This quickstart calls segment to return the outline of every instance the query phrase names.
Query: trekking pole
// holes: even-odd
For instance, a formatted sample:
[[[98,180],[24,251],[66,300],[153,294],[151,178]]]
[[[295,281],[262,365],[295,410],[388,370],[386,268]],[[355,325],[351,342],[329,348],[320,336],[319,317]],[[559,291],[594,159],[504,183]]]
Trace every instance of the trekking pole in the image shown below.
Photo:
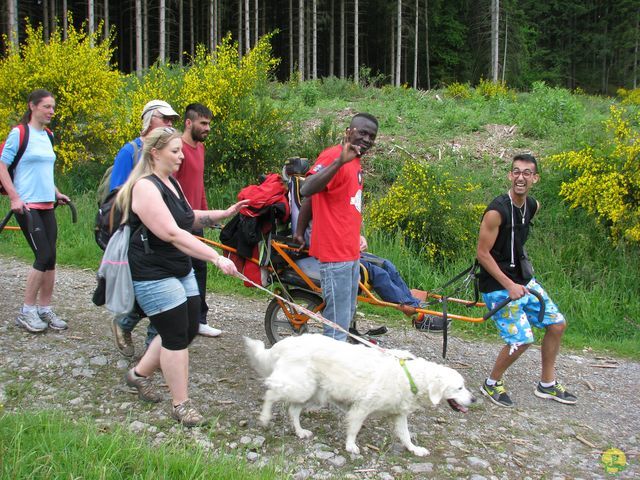
[[[77,210],[73,202],[69,201],[63,204],[57,203],[56,202],[55,208],[60,205],[65,205],[69,206],[71,213],[72,219],[72,223],[77,223]]]
[[[34,230],[33,223],[33,219],[31,214],[29,210],[23,208],[23,215],[25,215],[27,223],[27,228],[29,233],[32,234]],[[11,209],[4,218],[0,224],[0,233],[5,228],[11,217],[14,213]],[[18,229],[18,227],[10,227],[13,228]]]
[[[9,211],[0,224],[0,234],[9,221],[14,212],[11,210],[9,210]]]

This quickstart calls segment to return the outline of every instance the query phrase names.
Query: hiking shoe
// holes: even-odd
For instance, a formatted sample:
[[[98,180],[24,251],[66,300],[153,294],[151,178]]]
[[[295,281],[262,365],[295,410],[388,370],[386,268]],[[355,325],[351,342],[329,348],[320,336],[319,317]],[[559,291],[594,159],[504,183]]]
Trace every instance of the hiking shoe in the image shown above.
[[[126,357],[133,357],[135,351],[134,346],[132,340],[132,336],[131,332],[123,329],[120,325],[118,321],[118,317],[115,317],[112,321],[111,328],[114,338],[115,344],[117,348],[122,355]]]
[[[49,310],[42,313],[38,313],[39,318],[43,321],[47,323],[49,327],[55,330],[64,330],[68,328],[68,324],[57,316],[53,311]]]
[[[413,319],[413,324],[415,328],[421,331],[425,331],[433,333],[442,333],[444,329],[444,318],[434,315],[429,315],[422,313],[418,313]]]
[[[149,377],[141,377],[135,374],[133,367],[125,375],[125,381],[127,385],[136,389],[140,399],[147,402],[158,403],[163,399],[162,395],[157,390]]]
[[[38,333],[42,332],[46,330],[49,325],[41,319],[36,310],[25,313],[23,312],[19,313],[15,321],[17,325],[23,328],[32,333]]]
[[[193,402],[189,399],[179,405],[173,407],[171,413],[172,418],[187,427],[193,427],[205,425],[208,421],[199,413],[193,405]]]
[[[512,407],[513,403],[507,393],[502,380],[495,383],[495,385],[491,386],[487,385],[486,381],[484,382],[480,389],[482,393],[486,396],[495,404],[504,407]]]
[[[210,325],[200,323],[199,325],[198,334],[202,336],[209,337],[217,337],[221,335],[222,331],[219,329],[209,326]]]
[[[543,387],[539,382],[533,394],[540,398],[551,399],[564,404],[575,404],[577,401],[577,397],[567,391],[563,385],[557,382],[553,386],[549,387]]]

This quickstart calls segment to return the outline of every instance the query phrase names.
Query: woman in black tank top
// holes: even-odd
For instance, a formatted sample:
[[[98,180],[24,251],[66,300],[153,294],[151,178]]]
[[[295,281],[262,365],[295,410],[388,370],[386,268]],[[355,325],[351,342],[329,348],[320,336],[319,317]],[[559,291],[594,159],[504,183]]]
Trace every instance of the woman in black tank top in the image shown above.
[[[191,263],[191,257],[211,262],[226,274],[235,275],[238,271],[233,263],[191,235],[192,229],[212,226],[227,216],[234,215],[247,202],[240,202],[225,210],[193,211],[173,175],[183,160],[181,132],[169,127],[162,127],[154,130],[145,138],[142,157],[119,192],[116,202],[123,214],[123,220],[129,223],[132,234],[129,247],[129,260],[137,301],[159,334],[151,343],[138,364],[124,376],[128,385],[137,389],[140,399],[157,403],[163,399],[150,380],[156,370],[161,369],[172,396],[172,417],[187,426],[206,424],[204,417],[196,410],[188,396],[188,346],[198,332],[200,309],[200,298]]]

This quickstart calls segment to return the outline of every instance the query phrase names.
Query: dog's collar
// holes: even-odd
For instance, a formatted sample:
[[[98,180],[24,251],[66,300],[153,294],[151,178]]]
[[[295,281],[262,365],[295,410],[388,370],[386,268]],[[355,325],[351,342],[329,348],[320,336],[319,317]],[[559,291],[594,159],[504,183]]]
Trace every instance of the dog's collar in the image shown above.
[[[402,367],[409,381],[411,391],[415,396],[418,392],[418,389],[406,365],[406,359],[399,359],[400,364]]]

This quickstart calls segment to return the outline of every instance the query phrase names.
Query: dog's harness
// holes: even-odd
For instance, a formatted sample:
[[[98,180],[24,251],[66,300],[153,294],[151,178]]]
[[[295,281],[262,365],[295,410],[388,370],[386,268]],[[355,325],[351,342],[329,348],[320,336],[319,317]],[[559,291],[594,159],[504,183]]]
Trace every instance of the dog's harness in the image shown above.
[[[409,381],[411,391],[414,395],[418,393],[418,389],[406,365],[406,359],[398,356],[369,341],[346,330],[339,325],[327,319],[318,313],[312,311],[302,306],[290,301],[258,284],[249,279],[239,272],[238,277],[248,283],[296,309],[320,322],[329,326],[346,334],[357,341],[388,355],[395,356],[399,361]]]
[[[415,395],[417,395],[418,391],[417,385],[415,383],[406,365],[406,359],[400,358],[402,359],[399,359],[400,364],[404,371],[409,381],[410,387],[411,392]]]

